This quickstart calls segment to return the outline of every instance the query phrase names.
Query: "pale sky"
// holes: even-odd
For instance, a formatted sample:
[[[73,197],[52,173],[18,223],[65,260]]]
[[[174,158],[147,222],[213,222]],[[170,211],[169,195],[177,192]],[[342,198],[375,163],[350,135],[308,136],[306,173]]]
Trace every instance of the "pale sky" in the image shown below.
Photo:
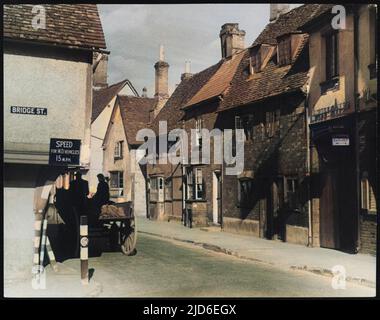
[[[111,84],[128,78],[141,95],[143,86],[147,86],[149,98],[154,95],[154,64],[158,60],[160,43],[164,45],[165,55],[165,61],[169,63],[169,85],[171,93],[180,81],[180,76],[184,71],[186,59],[191,61],[191,72],[196,73],[218,62],[221,58],[219,34],[221,26],[225,23],[239,23],[239,28],[246,31],[245,45],[250,46],[269,21],[269,4],[188,4],[166,5],[98,5],[106,40],[107,49],[111,51],[108,68],[108,83]]]

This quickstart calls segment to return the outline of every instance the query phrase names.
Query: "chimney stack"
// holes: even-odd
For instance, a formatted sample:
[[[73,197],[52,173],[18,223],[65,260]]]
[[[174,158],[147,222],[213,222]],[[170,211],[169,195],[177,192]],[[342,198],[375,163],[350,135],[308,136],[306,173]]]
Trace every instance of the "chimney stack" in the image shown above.
[[[154,97],[156,101],[153,112],[153,120],[165,104],[169,97],[168,88],[168,74],[169,64],[164,61],[164,46],[160,44],[159,55],[159,61],[154,65],[155,71],[155,92]]]
[[[290,6],[289,4],[275,3],[271,3],[270,6],[270,22],[274,21],[278,19],[280,15],[284,14],[290,11]]]
[[[245,38],[245,34],[246,34],[244,30],[240,30],[238,23],[225,23],[221,28],[220,35],[221,44],[222,58],[226,58],[229,57],[245,48],[245,44],[244,42]]]
[[[145,86],[142,90],[142,96],[143,98],[147,98],[147,89]]]
[[[191,68],[191,62],[189,61],[185,61],[185,71],[181,76],[181,81],[185,79],[188,79],[192,77]]]
[[[107,53],[103,53],[95,52],[93,56],[93,87],[98,88],[104,88],[108,87],[107,77],[108,61],[108,55]]]
[[[169,97],[168,92],[168,73],[169,65],[168,63],[164,61],[164,49],[163,45],[160,45],[159,57],[159,61],[154,65],[155,71],[155,97],[159,99],[166,99]]]

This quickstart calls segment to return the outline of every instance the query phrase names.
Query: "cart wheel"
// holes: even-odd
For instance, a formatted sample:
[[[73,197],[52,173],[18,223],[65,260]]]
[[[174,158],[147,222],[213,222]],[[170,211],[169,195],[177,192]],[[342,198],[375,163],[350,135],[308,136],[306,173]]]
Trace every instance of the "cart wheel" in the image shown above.
[[[132,218],[125,222],[121,227],[120,233],[121,235],[121,248],[122,252],[126,255],[132,255],[135,251],[137,237],[136,224],[135,219],[133,216]]]

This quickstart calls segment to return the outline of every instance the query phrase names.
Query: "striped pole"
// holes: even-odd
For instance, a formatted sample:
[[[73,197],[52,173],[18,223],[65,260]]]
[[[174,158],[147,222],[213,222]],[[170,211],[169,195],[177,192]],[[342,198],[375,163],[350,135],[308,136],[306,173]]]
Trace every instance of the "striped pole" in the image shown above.
[[[36,219],[34,225],[35,234],[34,239],[34,249],[33,264],[36,268],[39,264],[39,252],[41,236],[41,231],[42,221],[38,215],[36,215]]]
[[[48,236],[46,236],[46,248],[47,250],[50,263],[51,266],[56,273],[58,270],[58,265],[57,265],[54,253],[51,247],[51,245]]]
[[[40,252],[40,265],[41,269],[39,270],[43,270],[44,257],[46,244],[46,238],[47,222],[47,217],[45,217],[43,218],[42,231],[41,243]]]
[[[81,281],[83,285],[87,285],[89,281],[88,276],[89,278],[88,269],[88,241],[89,243],[88,236],[88,227],[87,216],[80,216],[80,250],[81,272]]]

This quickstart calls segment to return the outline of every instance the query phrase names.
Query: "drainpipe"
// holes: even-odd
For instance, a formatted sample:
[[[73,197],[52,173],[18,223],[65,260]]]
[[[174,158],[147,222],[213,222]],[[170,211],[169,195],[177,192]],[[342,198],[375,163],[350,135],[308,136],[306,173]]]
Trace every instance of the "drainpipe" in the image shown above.
[[[354,145],[355,159],[356,197],[357,224],[356,247],[355,249],[357,253],[361,247],[360,240],[360,197],[361,199],[360,190],[360,183],[359,144],[359,137],[358,122],[359,112],[358,95],[359,97],[358,88],[358,26],[358,8],[356,5],[354,8],[354,108],[355,106],[354,115],[354,132],[355,138]]]
[[[309,97],[308,92],[307,92],[305,100],[305,116],[306,130],[305,128],[306,134],[306,177],[308,178],[307,189],[307,193],[308,221],[308,247],[312,247],[313,245],[312,232],[312,221],[311,198],[311,191],[310,193],[311,185],[311,159],[310,128],[309,105]]]

